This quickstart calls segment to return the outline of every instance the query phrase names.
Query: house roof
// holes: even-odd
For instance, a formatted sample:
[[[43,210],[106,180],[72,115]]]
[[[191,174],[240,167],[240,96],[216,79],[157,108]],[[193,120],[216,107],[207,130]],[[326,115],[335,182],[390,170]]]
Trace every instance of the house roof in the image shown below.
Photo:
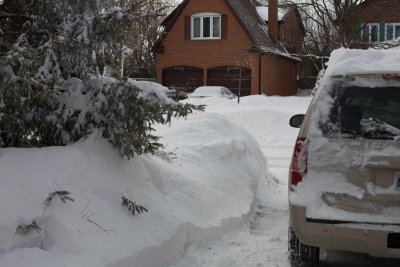
[[[224,0],[227,5],[235,16],[253,43],[253,47],[249,49],[262,52],[267,52],[283,54],[287,54],[286,50],[279,42],[275,42],[272,38],[268,31],[268,27],[261,18],[258,14],[256,9],[252,2],[248,0]]]
[[[223,0],[236,18],[254,45],[248,49],[251,51],[256,51],[266,53],[272,53],[292,58],[284,47],[278,40],[278,42],[274,41],[268,31],[268,26],[260,16],[257,11],[256,6],[260,6],[259,2],[255,0]],[[165,18],[161,25],[165,27],[165,32],[168,32],[179,16],[184,8],[190,0],[183,0],[171,14]],[[293,59],[297,60],[297,58],[293,58]]]

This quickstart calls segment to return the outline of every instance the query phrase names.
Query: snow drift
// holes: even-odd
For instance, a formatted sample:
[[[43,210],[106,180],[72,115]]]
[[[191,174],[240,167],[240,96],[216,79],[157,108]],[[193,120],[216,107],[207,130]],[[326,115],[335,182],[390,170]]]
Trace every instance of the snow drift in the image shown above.
[[[157,133],[162,136],[168,151],[174,151],[174,158],[171,163],[153,156],[141,156],[129,161],[121,158],[99,134],[93,134],[88,139],[66,147],[58,147],[22,149],[0,149],[0,213],[0,266],[109,266],[133,266],[148,267],[167,266],[178,256],[182,254],[189,243],[218,238],[223,232],[242,225],[246,222],[253,200],[256,183],[266,177],[266,160],[254,138],[239,126],[216,114],[199,114],[187,120],[174,120],[173,127],[159,126]],[[147,208],[150,212],[134,216],[120,204],[122,195]],[[74,200],[65,203],[55,198],[48,207],[44,203],[50,192],[66,190]],[[17,226],[22,224],[29,225],[34,220],[41,229],[24,235],[15,233]]]

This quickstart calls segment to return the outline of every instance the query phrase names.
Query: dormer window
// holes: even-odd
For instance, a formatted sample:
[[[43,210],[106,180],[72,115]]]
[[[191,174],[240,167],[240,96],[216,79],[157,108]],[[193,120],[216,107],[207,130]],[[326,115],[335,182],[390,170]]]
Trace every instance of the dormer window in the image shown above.
[[[191,38],[195,40],[198,39],[221,39],[221,15],[216,13],[199,13],[191,16]]]

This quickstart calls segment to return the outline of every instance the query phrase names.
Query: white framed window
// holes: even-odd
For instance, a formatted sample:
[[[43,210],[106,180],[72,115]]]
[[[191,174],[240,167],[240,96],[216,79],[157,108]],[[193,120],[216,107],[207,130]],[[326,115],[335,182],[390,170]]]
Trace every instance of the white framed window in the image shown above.
[[[221,39],[221,15],[216,13],[200,13],[191,16],[191,39]]]
[[[378,42],[379,40],[379,24],[375,24],[366,24],[362,26],[361,35],[361,40],[365,42]]]
[[[367,42],[390,41],[395,39],[400,38],[400,23],[382,23],[380,24],[376,23],[372,23],[370,24],[366,24],[362,25],[360,36],[362,41]]]
[[[390,41],[396,39],[400,37],[400,23],[386,23],[385,26],[385,39],[386,41]]]

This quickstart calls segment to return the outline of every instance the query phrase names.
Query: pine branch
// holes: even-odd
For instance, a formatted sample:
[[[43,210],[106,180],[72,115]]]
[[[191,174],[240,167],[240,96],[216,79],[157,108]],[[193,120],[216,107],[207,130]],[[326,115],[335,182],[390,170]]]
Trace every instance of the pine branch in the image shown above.
[[[177,158],[175,153],[177,149],[176,147],[175,150],[171,152],[165,151],[166,147],[167,146],[164,146],[162,147],[154,153],[155,156],[160,158],[170,163],[175,159]]]
[[[136,211],[139,215],[140,214],[144,212],[148,212],[148,211],[144,206],[137,204],[129,199],[123,196],[122,197],[122,204],[120,205],[127,207],[128,210],[131,211],[134,216]]]
[[[31,224],[27,225],[26,224],[22,224],[18,225],[18,226],[15,233],[21,235],[27,235],[34,231],[38,233],[42,230],[41,229],[34,220],[33,220]]]
[[[70,192],[66,191],[54,191],[54,192],[49,194],[45,201],[46,206],[49,206],[55,197],[59,197],[62,201],[64,203],[66,203],[66,200],[68,200],[72,202],[75,200],[69,196],[70,194]]]

